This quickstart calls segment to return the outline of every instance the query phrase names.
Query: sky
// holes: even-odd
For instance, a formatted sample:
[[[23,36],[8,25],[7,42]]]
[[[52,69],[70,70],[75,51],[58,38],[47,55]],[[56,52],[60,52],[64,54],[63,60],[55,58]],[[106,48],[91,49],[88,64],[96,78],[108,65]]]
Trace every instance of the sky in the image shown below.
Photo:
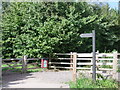
[[[109,4],[110,8],[118,9],[118,3],[120,0],[85,0],[85,1],[92,2],[93,1],[93,2],[96,2],[99,1],[99,2],[107,2]],[[82,1],[82,0],[75,0],[75,1]],[[12,0],[6,0],[6,1],[12,1]],[[23,1],[23,0],[19,0],[19,1]],[[33,1],[36,1],[36,0],[33,0]],[[39,1],[39,0],[38,1]],[[44,1],[44,0],[43,0]],[[83,0],[84,1],[84,0]]]
[[[111,8],[118,9],[118,2],[108,2],[108,3],[110,7]]]

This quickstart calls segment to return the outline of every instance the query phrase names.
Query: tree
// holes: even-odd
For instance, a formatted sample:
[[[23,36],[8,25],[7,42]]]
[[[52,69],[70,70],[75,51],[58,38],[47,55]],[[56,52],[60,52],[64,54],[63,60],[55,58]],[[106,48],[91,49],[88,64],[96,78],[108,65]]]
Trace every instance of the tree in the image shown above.
[[[110,29],[111,26],[115,26],[116,25],[115,21],[117,17],[117,14],[115,10],[109,10],[109,6],[100,7],[98,4],[97,8],[93,5],[83,2],[76,3],[70,2],[62,3],[64,2],[55,2],[57,3],[50,2],[44,3],[46,2],[36,3],[25,2],[23,3],[18,2],[16,3],[11,3],[8,9],[7,7],[5,11],[3,14],[3,26],[2,24],[3,30],[3,54],[4,58],[9,57],[19,57],[23,55],[27,55],[30,57],[47,57],[49,53],[60,52],[91,52],[91,39],[81,39],[79,35],[82,33],[88,33],[92,31],[94,28],[97,32],[97,49],[101,51],[102,52],[111,50],[112,52],[113,48],[109,48],[108,46],[114,45],[109,43],[115,43],[114,39],[112,42],[112,38],[111,35],[115,35],[114,31]],[[106,12],[108,13],[104,14],[104,10],[108,10]],[[107,42],[104,45],[103,42]],[[111,13],[113,14],[111,17]]]

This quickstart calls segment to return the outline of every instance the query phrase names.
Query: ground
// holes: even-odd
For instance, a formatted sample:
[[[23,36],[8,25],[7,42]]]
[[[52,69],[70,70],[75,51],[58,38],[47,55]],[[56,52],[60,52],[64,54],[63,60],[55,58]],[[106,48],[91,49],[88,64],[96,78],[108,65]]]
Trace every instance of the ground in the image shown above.
[[[2,81],[3,85],[2,87],[5,88],[69,88],[69,85],[65,83],[68,82],[71,80],[72,80],[72,72],[68,71],[61,71],[59,72],[40,72],[28,73],[22,74],[18,73],[8,74],[3,74],[3,79],[2,77],[3,83]]]
[[[69,85],[65,82],[68,82],[72,80],[72,71],[58,71],[60,72],[46,71],[48,72],[42,71],[44,72],[40,72],[26,73],[23,74],[19,73],[11,73],[3,74],[2,82],[3,80],[3,86],[1,87],[6,88],[69,88]],[[120,82],[120,73],[119,73],[114,77],[118,77],[117,78]]]

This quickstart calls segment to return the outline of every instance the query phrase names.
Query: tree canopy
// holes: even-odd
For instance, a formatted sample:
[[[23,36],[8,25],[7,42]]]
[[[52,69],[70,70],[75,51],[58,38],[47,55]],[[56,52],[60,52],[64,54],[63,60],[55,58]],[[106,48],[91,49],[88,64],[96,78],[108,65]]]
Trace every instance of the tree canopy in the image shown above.
[[[118,14],[117,10],[111,9],[110,9],[108,5],[103,5],[101,6],[97,4],[92,5],[85,2],[78,2],[80,3],[72,2],[43,2],[39,3],[25,2],[15,2],[13,3],[9,3],[11,4],[7,7],[4,2],[4,11],[2,17],[2,24],[3,34],[2,38],[3,42],[3,47],[2,51],[3,55],[3,58],[12,57],[19,57],[23,55],[27,55],[30,57],[46,57],[50,54],[52,53],[63,52],[92,52],[92,47],[91,38],[80,38],[80,34],[83,33],[89,33],[93,30],[96,30],[96,50],[98,50],[101,52],[110,52],[114,50],[115,49],[119,51],[120,51],[120,26],[118,23]]]

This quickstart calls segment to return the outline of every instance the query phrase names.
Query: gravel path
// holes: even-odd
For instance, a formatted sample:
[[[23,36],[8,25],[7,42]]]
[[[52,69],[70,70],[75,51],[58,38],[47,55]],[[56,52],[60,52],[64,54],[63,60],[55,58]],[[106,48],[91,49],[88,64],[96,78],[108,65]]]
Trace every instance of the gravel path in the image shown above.
[[[71,80],[72,78],[72,72],[68,71],[61,71],[59,72],[37,72],[31,73],[21,74],[17,74],[19,73],[15,74],[3,75],[3,83],[2,81],[3,85],[3,88],[69,88],[69,85],[64,83],[67,82]]]
[[[69,88],[69,85],[64,83],[68,82],[72,80],[72,72],[68,71],[51,72],[50,71],[48,72],[39,72],[29,73],[21,74],[19,73],[3,75],[2,82],[3,80],[2,84],[3,83],[2,87],[5,88]],[[119,72],[116,76],[118,80],[119,82],[120,80],[120,74]]]

